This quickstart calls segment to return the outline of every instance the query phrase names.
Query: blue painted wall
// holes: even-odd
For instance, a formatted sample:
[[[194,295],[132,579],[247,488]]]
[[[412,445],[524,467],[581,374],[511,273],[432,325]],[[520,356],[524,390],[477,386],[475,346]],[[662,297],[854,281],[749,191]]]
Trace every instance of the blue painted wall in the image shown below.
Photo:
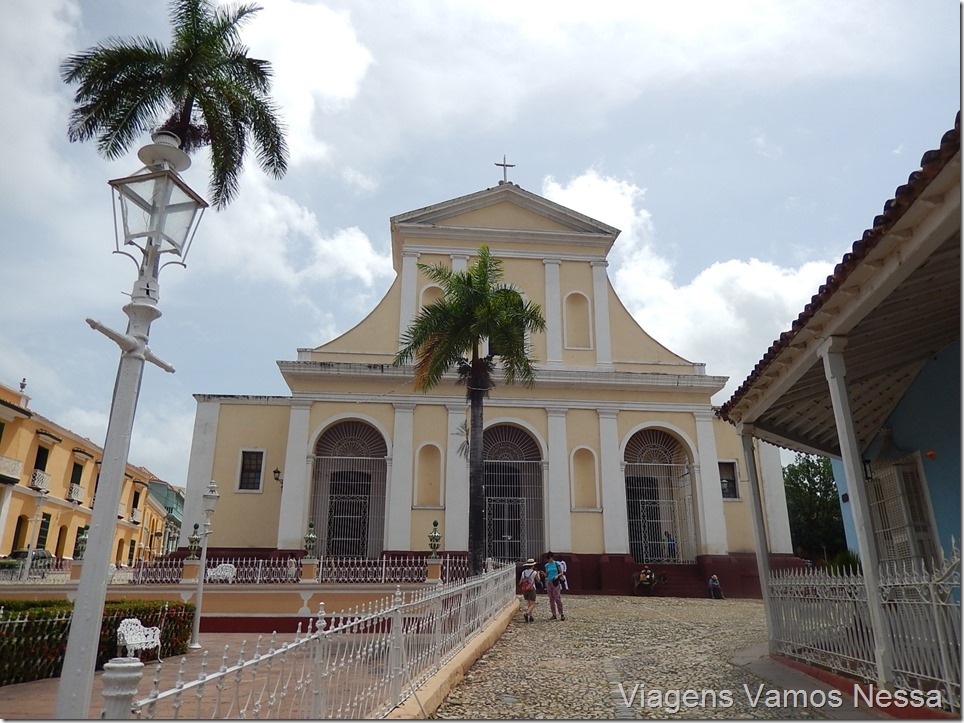
[[[959,344],[955,344],[933,357],[925,366],[886,423],[893,431],[893,440],[899,448],[908,452],[920,451],[924,470],[941,546],[946,553],[950,553],[952,536],[960,546],[961,540],[961,350]],[[848,547],[856,551],[857,545],[850,503],[843,503],[842,510]],[[839,460],[834,459],[831,466],[841,494],[845,491],[843,468]],[[871,446],[874,454],[879,444]]]

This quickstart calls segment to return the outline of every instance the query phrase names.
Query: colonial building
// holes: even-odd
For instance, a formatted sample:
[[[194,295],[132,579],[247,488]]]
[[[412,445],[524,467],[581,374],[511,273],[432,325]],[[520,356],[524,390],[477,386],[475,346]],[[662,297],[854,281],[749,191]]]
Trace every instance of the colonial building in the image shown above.
[[[642,330],[618,299],[607,275],[607,256],[620,231],[505,181],[495,187],[391,218],[391,236],[396,279],[376,308],[354,328],[317,348],[299,348],[296,360],[277,362],[291,395],[274,397],[199,394],[187,486],[186,517],[180,544],[199,517],[200,497],[211,478],[218,482],[222,496],[211,538],[212,547],[299,549],[309,521],[314,523],[323,555],[377,557],[387,552],[425,551],[434,519],[439,521],[445,551],[467,550],[468,470],[464,449],[467,404],[453,373],[429,394],[412,391],[412,368],[391,365],[401,336],[421,308],[437,299],[442,291],[418,270],[418,263],[466,269],[482,244],[504,263],[505,279],[542,308],[548,327],[529,339],[538,374],[534,387],[496,386],[485,403],[486,555],[520,561],[551,549],[574,561],[570,577],[585,589],[624,590],[639,562],[686,566],[695,580],[711,569],[729,577],[731,592],[754,592],[753,530],[746,498],[747,468],[734,428],[722,421],[709,400],[727,381],[669,350]],[[765,498],[770,553],[788,555],[791,549],[782,485],[776,484]],[[765,447],[759,465],[760,475],[782,479],[777,449]]]
[[[31,410],[23,381],[20,391],[0,384],[0,554],[7,555],[16,549],[46,549],[58,558],[72,558],[77,548],[78,534],[90,524],[93,501],[99,479],[99,466],[103,451],[101,447]],[[117,514],[113,560],[118,564],[129,564],[148,555],[152,540],[151,534],[164,525],[164,509],[149,501],[148,479],[157,479],[147,470],[128,464]]]

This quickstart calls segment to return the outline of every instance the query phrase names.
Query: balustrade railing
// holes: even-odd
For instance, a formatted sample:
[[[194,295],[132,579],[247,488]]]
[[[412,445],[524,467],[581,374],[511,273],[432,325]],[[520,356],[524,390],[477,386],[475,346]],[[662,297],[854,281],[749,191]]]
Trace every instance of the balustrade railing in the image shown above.
[[[319,562],[318,582],[327,583],[385,583],[422,582],[426,579],[428,559],[423,556],[386,556],[379,558],[369,558],[322,556]],[[441,579],[445,582],[465,579],[468,575],[468,561],[465,556],[441,555]]]
[[[183,560],[177,559],[163,559],[150,562],[141,562],[135,565],[132,572],[130,582],[134,584],[175,584],[180,582],[183,576]]]
[[[905,690],[940,691],[943,707],[952,713],[961,714],[961,659],[960,550],[954,545],[950,559],[941,559],[927,566],[919,561],[881,565],[879,593],[894,659],[893,679],[887,682]],[[823,569],[777,571],[772,574],[769,589],[774,628],[770,633],[779,654],[871,682],[878,680],[874,650],[874,639],[863,576],[854,570],[830,571]]]
[[[51,475],[46,472],[38,469],[34,469],[31,474],[29,487],[38,491],[44,491],[49,492]]]
[[[208,558],[206,565],[207,582],[213,584],[255,584],[296,583],[300,581],[301,571],[301,563],[295,558],[251,558],[220,557],[216,558]],[[210,572],[222,565],[230,565],[234,567],[233,574],[229,575],[210,575]]]
[[[514,564],[471,578],[404,593],[398,588],[394,595],[374,603],[327,616],[323,608],[316,619],[309,621],[303,636],[301,627],[293,642],[277,645],[274,635],[267,644],[260,637],[249,660],[243,647],[237,657],[227,651],[209,662],[205,651],[200,675],[187,680],[183,658],[175,688],[161,691],[156,684],[147,697],[132,703],[129,709],[112,705],[112,714],[132,712],[134,717],[153,719],[177,718],[354,719],[383,717],[405,700],[505,608],[516,605]],[[105,697],[116,702],[118,683],[111,678],[113,671],[105,670],[103,682]]]
[[[69,486],[67,496],[67,500],[72,502],[79,503],[83,502],[85,493],[84,488],[80,485],[72,482]]]

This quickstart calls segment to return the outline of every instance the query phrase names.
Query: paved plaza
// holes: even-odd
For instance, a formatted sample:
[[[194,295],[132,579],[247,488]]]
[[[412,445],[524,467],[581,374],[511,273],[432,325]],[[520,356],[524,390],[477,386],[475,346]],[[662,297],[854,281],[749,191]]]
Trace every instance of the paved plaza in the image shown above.
[[[849,719],[879,716],[854,707],[848,696],[841,707],[769,705],[784,687],[806,691],[808,700],[820,704],[828,687],[813,679],[765,659],[767,636],[762,602],[755,600],[722,600],[645,597],[567,596],[564,601],[567,620],[549,620],[548,599],[540,594],[535,623],[524,623],[520,611],[499,641],[474,666],[432,717],[443,719],[555,719],[718,718],[809,719],[831,717]],[[682,692],[691,690],[700,696],[699,705],[686,706]],[[751,669],[768,677],[758,677]]]

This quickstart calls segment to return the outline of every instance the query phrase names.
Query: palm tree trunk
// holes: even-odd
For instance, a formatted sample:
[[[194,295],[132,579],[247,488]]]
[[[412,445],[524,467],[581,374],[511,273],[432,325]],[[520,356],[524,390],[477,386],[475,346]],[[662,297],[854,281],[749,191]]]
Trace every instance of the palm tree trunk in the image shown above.
[[[469,524],[468,531],[469,575],[477,575],[483,573],[485,550],[485,506],[483,452],[483,399],[486,392],[478,387],[482,386],[473,379],[469,382],[472,387],[469,394],[470,404],[469,490]]]

